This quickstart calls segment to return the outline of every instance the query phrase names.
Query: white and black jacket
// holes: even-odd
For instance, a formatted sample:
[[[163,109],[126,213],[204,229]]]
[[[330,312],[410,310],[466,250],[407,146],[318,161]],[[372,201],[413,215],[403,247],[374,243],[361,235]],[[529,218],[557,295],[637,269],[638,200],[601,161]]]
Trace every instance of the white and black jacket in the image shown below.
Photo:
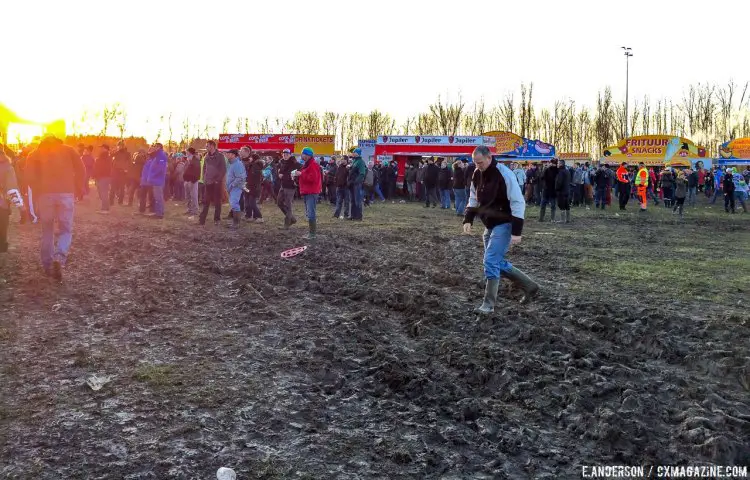
[[[464,223],[472,223],[477,215],[488,230],[492,230],[496,225],[511,223],[512,235],[520,236],[523,228],[525,209],[525,201],[516,177],[509,168],[492,160],[491,165],[483,172],[478,169],[474,171],[471,182],[469,201],[465,212]]]

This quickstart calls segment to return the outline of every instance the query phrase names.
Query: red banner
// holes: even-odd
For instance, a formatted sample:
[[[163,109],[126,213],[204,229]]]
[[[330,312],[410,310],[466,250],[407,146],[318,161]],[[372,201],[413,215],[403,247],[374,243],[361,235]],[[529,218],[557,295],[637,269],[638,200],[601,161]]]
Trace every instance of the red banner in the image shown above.
[[[294,135],[290,134],[275,135],[269,134],[223,134],[219,136],[218,148],[222,150],[233,149],[238,149],[244,146],[251,146],[254,150],[265,151],[280,151],[284,149],[294,150]]]

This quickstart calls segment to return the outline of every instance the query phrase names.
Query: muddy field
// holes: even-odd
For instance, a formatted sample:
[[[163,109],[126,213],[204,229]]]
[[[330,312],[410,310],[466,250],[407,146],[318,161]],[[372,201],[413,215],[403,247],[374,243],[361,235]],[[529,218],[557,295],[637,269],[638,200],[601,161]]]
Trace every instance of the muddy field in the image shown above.
[[[134,216],[132,209],[117,206],[108,218],[93,214],[93,203],[79,205],[72,255],[61,286],[42,276],[38,262],[39,226],[13,226],[10,237],[14,246],[0,281],[0,478],[75,479],[214,478],[217,467],[232,466],[241,478],[488,478],[578,478],[581,465],[702,464],[749,465],[750,453],[750,215],[727,216],[719,207],[689,209],[683,223],[659,208],[644,214],[573,210],[573,225],[538,224],[536,208],[529,208],[523,243],[512,251],[510,260],[540,282],[544,293],[533,305],[519,306],[517,292],[504,288],[496,317],[482,320],[471,313],[483,294],[480,229],[472,236],[460,236],[460,218],[441,210],[393,203],[369,208],[361,225],[332,219],[329,205],[319,207],[319,239],[301,257],[280,260],[282,250],[303,245],[303,205],[294,205],[301,222],[290,231],[279,231],[280,215],[270,204],[262,207],[269,223],[245,226],[241,233],[189,223],[173,203],[164,222]],[[85,384],[93,374],[110,380],[97,392]]]

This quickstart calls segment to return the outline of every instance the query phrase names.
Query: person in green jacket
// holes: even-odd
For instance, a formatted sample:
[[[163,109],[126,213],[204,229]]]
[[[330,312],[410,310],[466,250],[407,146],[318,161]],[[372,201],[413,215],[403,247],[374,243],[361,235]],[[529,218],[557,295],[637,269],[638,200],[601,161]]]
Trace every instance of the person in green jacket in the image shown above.
[[[357,148],[352,152],[353,162],[350,169],[348,182],[351,193],[352,202],[350,220],[363,221],[364,183],[367,173],[367,168],[361,156],[361,150]]]

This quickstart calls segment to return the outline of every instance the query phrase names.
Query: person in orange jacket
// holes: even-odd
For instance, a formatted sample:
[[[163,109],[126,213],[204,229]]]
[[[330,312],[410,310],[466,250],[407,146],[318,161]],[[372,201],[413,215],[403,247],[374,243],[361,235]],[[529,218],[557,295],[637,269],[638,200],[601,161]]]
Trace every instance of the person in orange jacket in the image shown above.
[[[639,169],[636,175],[635,182],[637,189],[637,195],[640,202],[640,211],[645,212],[647,208],[647,194],[649,182],[649,173],[645,166],[645,165],[642,161],[639,165]]]
[[[621,166],[617,169],[616,174],[618,185],[619,206],[620,210],[625,210],[631,194],[630,180],[627,162],[622,162]]]

